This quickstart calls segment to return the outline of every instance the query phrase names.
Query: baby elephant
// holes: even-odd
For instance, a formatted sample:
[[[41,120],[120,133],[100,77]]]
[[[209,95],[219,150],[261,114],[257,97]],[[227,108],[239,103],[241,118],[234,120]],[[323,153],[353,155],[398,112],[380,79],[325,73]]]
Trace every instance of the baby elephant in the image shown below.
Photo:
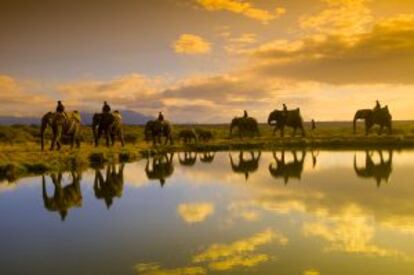
[[[197,139],[195,132],[193,130],[185,129],[183,130],[181,130],[178,135],[179,139],[183,141],[182,142],[186,144],[192,142],[196,143]]]
[[[198,127],[195,131],[199,140],[204,142],[208,142],[213,139],[213,135],[211,131],[199,128]]]

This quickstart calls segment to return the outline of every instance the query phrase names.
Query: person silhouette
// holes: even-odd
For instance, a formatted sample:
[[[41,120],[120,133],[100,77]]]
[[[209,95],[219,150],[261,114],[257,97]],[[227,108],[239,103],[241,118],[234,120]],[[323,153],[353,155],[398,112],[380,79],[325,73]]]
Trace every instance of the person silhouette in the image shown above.
[[[316,129],[316,123],[314,119],[312,119],[311,122],[311,129],[314,130]]]
[[[246,110],[244,110],[244,113],[243,118],[248,118],[248,114]]]
[[[286,114],[287,110],[288,112],[287,105],[283,103],[283,110]]]
[[[61,101],[59,100],[57,103],[56,112],[59,113],[63,113],[65,112],[65,108]]]
[[[108,105],[107,101],[104,101],[103,107],[102,108],[102,112],[105,113],[109,113],[111,111],[111,107]]]
[[[380,110],[381,109],[381,105],[379,101],[380,100],[376,100],[376,106],[374,107],[374,111]]]
[[[164,122],[164,116],[161,111],[160,113],[159,111],[158,120],[162,122],[163,120]]]

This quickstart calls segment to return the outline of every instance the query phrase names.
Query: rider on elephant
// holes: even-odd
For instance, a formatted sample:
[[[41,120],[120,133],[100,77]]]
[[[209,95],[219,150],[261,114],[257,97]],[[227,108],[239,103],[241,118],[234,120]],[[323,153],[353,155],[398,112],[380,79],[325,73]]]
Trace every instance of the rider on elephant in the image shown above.
[[[248,118],[248,114],[246,110],[244,110],[244,113],[243,118]]]
[[[108,105],[107,101],[104,101],[104,104],[102,108],[102,112],[105,113],[110,113],[111,109],[110,105]]]
[[[159,111],[158,120],[161,122],[165,121],[164,120],[164,116],[161,111],[160,113]]]
[[[68,117],[65,111],[65,108],[61,101],[60,100],[57,102],[56,113],[62,115],[64,115],[62,116],[66,119],[68,119]]]
[[[283,104],[283,110],[285,113],[286,114],[288,110],[287,107],[287,106],[284,102]]]
[[[65,108],[61,101],[59,100],[57,103],[56,112],[59,113],[63,113],[65,112]]]
[[[376,100],[376,106],[374,107],[374,111],[377,111],[381,109],[381,105],[379,101],[380,100]]]

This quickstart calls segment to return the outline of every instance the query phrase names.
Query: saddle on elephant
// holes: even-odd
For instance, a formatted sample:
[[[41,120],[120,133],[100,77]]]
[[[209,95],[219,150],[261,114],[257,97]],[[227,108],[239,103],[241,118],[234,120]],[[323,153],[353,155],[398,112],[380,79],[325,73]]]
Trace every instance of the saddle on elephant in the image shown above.
[[[81,117],[79,112],[77,111],[74,111],[70,112],[56,112],[55,115],[55,120],[58,120],[62,119],[67,128],[67,130],[66,132],[70,133],[76,126],[78,124],[81,122]]]

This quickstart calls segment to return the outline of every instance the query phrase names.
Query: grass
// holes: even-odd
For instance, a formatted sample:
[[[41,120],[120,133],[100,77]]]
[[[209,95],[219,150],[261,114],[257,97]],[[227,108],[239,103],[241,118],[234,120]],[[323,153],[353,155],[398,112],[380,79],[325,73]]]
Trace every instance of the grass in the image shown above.
[[[182,129],[200,127],[212,131],[215,138],[211,143],[199,143],[184,145],[177,141],[171,146],[160,146],[154,147],[143,141],[143,128],[139,126],[125,126],[126,146],[122,148],[118,142],[115,147],[107,148],[102,145],[96,149],[93,145],[92,134],[90,128],[82,127],[82,136],[83,142],[80,149],[71,149],[66,144],[60,152],[40,151],[39,140],[39,131],[37,126],[0,126],[0,181],[5,180],[12,181],[22,176],[45,173],[49,171],[66,170],[77,168],[84,168],[94,165],[101,165],[107,162],[123,162],[132,161],[148,155],[152,155],[162,152],[189,150],[202,151],[237,150],[261,149],[262,150],[304,148],[342,149],[361,149],[379,147],[402,149],[403,148],[414,147],[414,122],[408,121],[399,121],[394,123],[394,132],[392,136],[373,134],[369,136],[364,136],[362,125],[358,125],[358,135],[353,135],[351,122],[319,122],[315,131],[307,131],[306,138],[296,137],[292,138],[290,129],[286,131],[286,137],[282,139],[279,135],[273,136],[271,127],[264,125],[260,125],[261,136],[254,138],[230,138],[228,125],[178,125],[174,127],[174,133],[178,133]],[[310,129],[310,125],[305,124],[306,129]]]

